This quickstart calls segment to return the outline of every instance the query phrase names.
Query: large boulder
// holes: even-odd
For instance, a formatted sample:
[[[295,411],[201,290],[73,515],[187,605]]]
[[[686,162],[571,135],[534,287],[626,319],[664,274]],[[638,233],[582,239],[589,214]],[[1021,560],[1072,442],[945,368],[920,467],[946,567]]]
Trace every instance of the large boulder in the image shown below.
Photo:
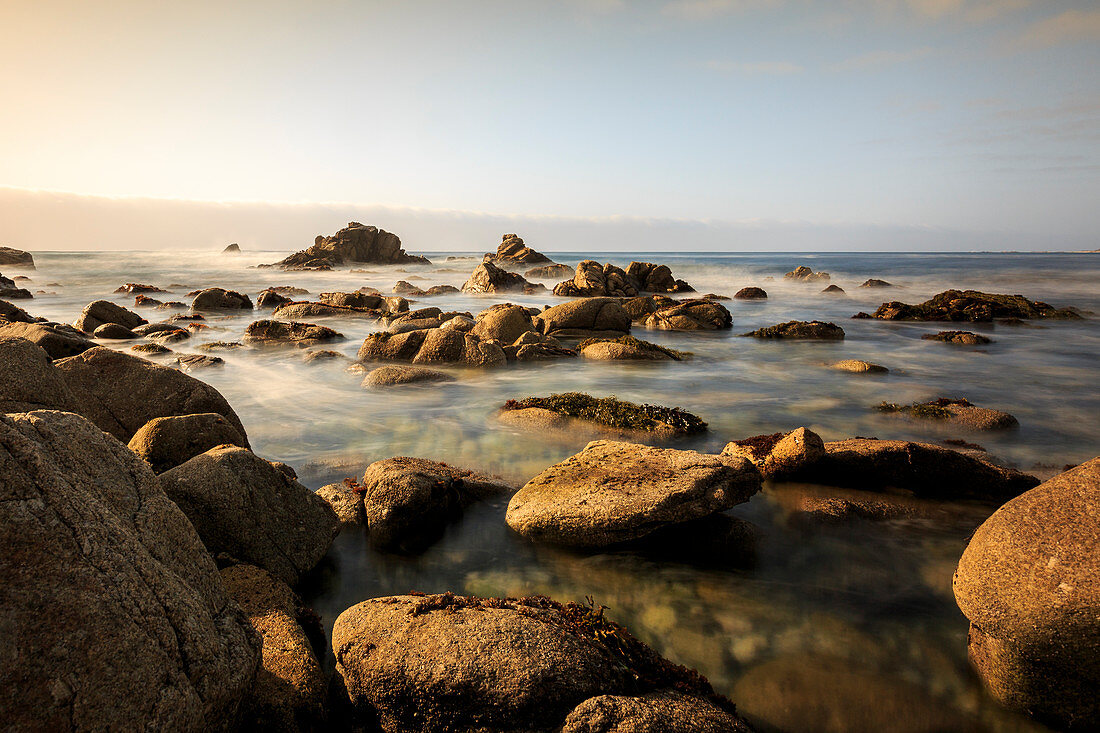
[[[34,263],[31,253],[16,249],[4,246],[0,246],[0,266],[16,269],[36,269]]]
[[[23,309],[7,301],[0,300],[0,325],[4,322],[27,323],[32,323],[36,320]]]
[[[427,258],[407,254],[402,248],[399,237],[376,227],[364,225],[358,222],[349,222],[347,227],[329,237],[317,236],[312,246],[289,256],[281,261],[269,266],[289,270],[314,269],[330,269],[334,266],[352,263],[387,264],[421,263],[430,264]]]
[[[399,310],[389,308],[388,299],[376,293],[357,292],[321,292],[318,297],[320,302],[328,305],[355,308],[360,308],[382,310]]]
[[[260,568],[242,563],[223,568],[219,573],[229,595],[239,606],[263,640],[261,666],[243,707],[240,726],[245,730],[283,731],[289,733],[301,731],[320,730],[325,718],[326,678],[305,631],[299,622],[304,610],[300,600],[286,584]]]
[[[574,336],[583,338],[605,336],[617,337],[627,334],[631,327],[631,316],[624,310],[618,299],[607,297],[579,298],[550,308],[533,317],[533,323],[538,331],[546,335],[555,337]]]
[[[194,457],[220,445],[232,445],[248,448],[249,444],[245,436],[222,415],[215,413],[202,413],[197,414],[154,418],[137,431],[128,443],[128,447],[147,462],[158,474],[182,464]]]
[[[633,297],[638,295],[638,284],[636,279],[626,273],[623,269],[609,263],[604,265],[592,260],[584,260],[577,265],[573,279],[559,283],[552,292],[556,295],[567,297],[598,297],[602,296],[621,297]]]
[[[694,292],[694,288],[684,281],[674,278],[670,268],[666,265],[642,262],[631,262],[626,269],[627,275],[633,279],[637,290],[642,292],[663,293],[671,293]]]
[[[1039,484],[1033,476],[999,466],[985,459],[936,445],[904,441],[864,438],[852,439],[824,443],[825,454],[821,459],[796,472],[790,479],[804,482],[871,490],[891,488],[906,489],[920,496],[945,499],[978,498],[1007,499]]]
[[[0,322],[0,338],[19,338],[32,342],[41,348],[53,359],[61,359],[79,354],[96,347],[96,343],[78,330],[66,324],[44,323]]]
[[[535,286],[530,283],[520,274],[507,271],[495,265],[491,262],[483,262],[475,268],[469,279],[462,285],[461,292],[478,294],[512,292],[533,292]],[[541,289],[542,285],[536,286]]]
[[[314,324],[294,321],[279,321],[271,319],[265,319],[251,323],[246,327],[243,342],[247,344],[268,345],[291,344],[307,346],[340,340],[344,338],[342,334],[330,328]]]
[[[156,364],[136,356],[97,346],[78,355],[54,362],[65,381],[75,394],[81,407],[80,412],[103,430],[124,441],[129,441],[140,428],[154,418],[212,412],[222,415],[244,436],[245,430],[239,418],[222,395],[214,388],[177,370]]]
[[[268,289],[259,293],[256,303],[256,309],[275,309],[284,304],[292,302],[292,299],[274,290]]]
[[[791,321],[760,329],[740,335],[746,337],[753,337],[761,339],[814,340],[844,340],[844,332],[842,328],[831,322],[815,321],[810,322],[800,321]]]
[[[996,318],[1045,319],[1080,319],[1081,315],[1071,309],[1056,309],[1047,303],[1029,300],[1021,295],[994,294],[971,290],[947,290],[920,304],[910,305],[899,302],[883,303],[870,317],[888,320],[950,321],[959,322],[988,322]]]
[[[650,314],[641,320],[642,327],[649,329],[680,331],[711,330],[729,329],[732,325],[732,316],[724,306],[715,301],[702,299],[692,299],[662,308]]]
[[[765,480],[783,480],[814,464],[825,456],[826,452],[822,438],[804,426],[790,432],[756,437],[728,443],[721,455],[747,459],[756,466]]]
[[[87,334],[91,334],[99,327],[105,324],[118,324],[127,329],[132,329],[147,323],[146,319],[119,305],[103,300],[97,300],[85,306],[77,320],[73,323],[73,327]]]
[[[601,361],[680,361],[690,357],[690,353],[671,349],[627,335],[616,339],[602,338],[586,339],[577,344],[577,350],[583,358]]]
[[[213,553],[223,553],[260,567],[292,586],[323,557],[338,529],[337,517],[327,502],[270,463],[245,448],[221,445],[161,474],[159,479],[167,494],[188,516],[206,547]]]
[[[196,311],[241,310],[253,310],[253,304],[250,298],[245,294],[220,288],[209,288],[200,291],[196,294],[192,303],[192,309]]]
[[[723,459],[698,453],[611,441],[594,441],[580,453],[546,469],[520,489],[509,502],[506,519],[512,529],[530,539],[580,547],[601,547],[644,537],[660,527],[697,519],[719,512],[746,501],[761,488],[761,476],[752,463],[744,459]]]
[[[767,292],[761,288],[753,286],[749,286],[741,289],[735,293],[733,297],[736,299],[746,300],[767,299]]]
[[[482,339],[496,339],[505,344],[513,344],[522,334],[533,329],[531,316],[527,309],[521,306],[508,303],[494,305],[487,309],[477,314],[474,327],[470,332]]]
[[[435,540],[448,522],[458,517],[471,504],[482,499],[514,491],[514,487],[491,477],[422,458],[396,457],[372,463],[366,470],[361,481],[362,505],[371,541],[376,546],[393,549],[416,550]]]
[[[706,679],[661,657],[601,613],[573,604],[561,604],[546,598],[491,599],[449,595],[401,596],[370,599],[347,610],[337,618],[333,631],[336,672],[362,725],[370,722],[386,733],[469,731],[530,731],[559,730],[570,712],[590,698],[606,695],[642,695],[676,688],[682,695],[707,699],[732,713],[732,703],[715,695]]]
[[[4,610],[4,664],[0,666],[0,703],[5,727],[14,730],[233,730],[241,703],[252,682],[260,656],[260,640],[225,591],[213,561],[183,513],[166,497],[151,470],[122,444],[76,414],[42,411],[0,416],[0,605]]]
[[[66,382],[63,374],[52,365],[49,355],[42,349],[30,341],[22,338],[0,338],[0,374],[4,375],[0,383],[0,413],[18,413],[44,409],[80,413],[82,409],[79,399]]]
[[[489,253],[484,256],[484,261],[504,266],[524,266],[553,264],[549,258],[525,245],[523,239],[514,233],[503,235],[502,242],[495,253]]]
[[[494,341],[483,341],[474,335],[453,330],[435,328],[426,330],[418,330],[397,334],[382,332],[371,334],[364,341],[358,352],[358,361],[393,361],[417,364],[448,364],[485,367],[501,366],[507,362],[502,347]]]

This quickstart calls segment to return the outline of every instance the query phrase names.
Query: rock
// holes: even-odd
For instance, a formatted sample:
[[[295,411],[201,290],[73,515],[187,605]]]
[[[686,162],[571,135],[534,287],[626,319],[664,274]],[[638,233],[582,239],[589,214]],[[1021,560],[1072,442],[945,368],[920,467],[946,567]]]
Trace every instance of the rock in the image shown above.
[[[343,292],[323,292],[318,296],[321,303],[332,306],[378,310],[387,309],[387,299],[380,295],[360,292],[347,293]]]
[[[326,678],[299,620],[304,611],[300,600],[287,585],[260,568],[242,563],[220,569],[220,575],[227,591],[263,639],[262,662],[245,703],[241,718],[241,729],[292,732],[319,729],[325,718]]]
[[[511,529],[529,539],[581,547],[600,547],[642,538],[660,527],[696,519],[722,511],[747,500],[760,489],[761,476],[749,460],[723,459],[698,453],[610,441],[593,441],[580,453],[543,471],[517,492],[509,502],[506,519]]]
[[[656,690],[676,688],[684,695],[711,699],[732,711],[732,704],[714,694],[708,682],[694,672],[665,660],[609,619],[577,604],[560,604],[544,597],[505,600],[446,595],[372,598],[341,613],[332,631],[337,673],[361,721],[373,721],[384,732],[513,731],[559,730],[567,715],[582,702],[601,695],[645,695]]]
[[[176,364],[181,370],[188,373],[194,371],[208,368],[224,366],[225,362],[222,358],[200,354],[188,354],[176,358]]]
[[[783,278],[805,282],[813,282],[828,281],[830,277],[829,273],[821,272],[815,272],[807,266],[799,266],[796,269],[785,274]]]
[[[672,293],[695,292],[694,288],[684,281],[675,279],[668,266],[642,262],[630,262],[625,274],[634,279],[636,290],[640,292],[665,293]]]
[[[888,373],[889,369],[884,366],[861,360],[841,360],[830,365],[830,368],[853,373]]]
[[[551,264],[532,268],[523,273],[525,278],[532,279],[558,279],[569,276],[573,273],[573,269],[565,265],[559,264]]]
[[[552,261],[547,257],[525,245],[523,240],[515,234],[504,234],[495,254],[490,253],[484,256],[484,261],[500,265],[509,265],[518,266],[548,264],[552,266]]]
[[[476,324],[472,318],[468,318],[464,316],[459,315],[451,318],[441,323],[440,328],[444,330],[454,330],[466,333],[471,332]]]
[[[27,312],[15,305],[6,301],[0,300],[0,323],[5,322],[14,322],[31,323],[35,321]]]
[[[3,284],[6,279],[0,277],[0,298],[4,298],[13,300],[18,299],[33,299],[33,296],[28,289],[22,288],[8,287]],[[10,280],[5,282],[11,283]]]
[[[357,490],[362,488],[349,478],[343,482],[326,485],[317,490],[317,495],[327,501],[336,513],[341,530],[361,526],[366,522],[363,511],[363,495]]]
[[[197,414],[154,418],[137,431],[128,443],[128,447],[151,466],[154,472],[158,474],[182,464],[194,457],[220,445],[232,445],[246,448],[250,447],[245,436],[223,416],[216,413],[201,413]]]
[[[736,299],[765,299],[768,297],[766,291],[758,287],[745,287],[738,291],[733,297]]]
[[[965,399],[949,398],[940,398],[929,402],[906,405],[884,402],[875,408],[883,412],[897,414],[915,419],[934,420],[974,430],[1004,430],[1018,427],[1019,423],[1015,417],[1005,412],[975,406]]]
[[[779,433],[732,442],[726,445],[722,452],[722,456],[730,456],[740,459],[746,459],[756,466],[765,480],[781,481],[801,471],[805,471],[824,457],[826,453],[823,441],[817,434],[803,426],[788,433]]]
[[[1096,458],[1055,477],[1006,503],[978,528],[960,560],[952,585],[959,607],[970,622],[969,657],[994,697],[1010,708],[1027,712],[1058,730],[1092,730],[1100,716],[1100,626],[1100,555],[1096,552],[1100,530],[1100,458]]]
[[[448,382],[454,381],[454,377],[444,372],[421,367],[403,366],[384,366],[371,370],[362,381],[361,386],[368,388],[372,388],[420,383]]]
[[[357,222],[349,222],[347,227],[330,237],[317,236],[312,246],[296,253],[269,267],[276,267],[286,270],[319,269],[330,269],[335,266],[352,263],[387,264],[421,263],[430,264],[427,258],[407,254],[401,247],[400,239],[395,235],[373,226],[366,226]]]
[[[632,298],[621,301],[622,307],[629,315],[633,322],[639,322],[644,321],[646,317],[662,309],[677,306],[680,302],[663,295],[651,295]],[[704,296],[703,300],[708,300]]]
[[[159,323],[150,323],[131,329],[136,335],[150,337],[162,332],[185,331],[185,329],[174,322],[161,322]]]
[[[195,347],[199,350],[204,352],[225,351],[229,351],[243,348],[243,344],[236,342],[216,341],[202,344]]]
[[[533,329],[532,319],[527,310],[520,306],[507,303],[495,305],[477,314],[475,324],[470,332],[482,339],[495,339],[507,344],[512,344],[524,333]]]
[[[241,310],[253,310],[253,305],[249,296],[241,293],[220,288],[209,288],[200,291],[196,294],[191,306],[194,311]]]
[[[463,469],[420,458],[397,457],[376,462],[367,467],[361,481],[362,506],[372,544],[389,549],[418,550],[435,541],[447,523],[457,518],[470,504],[496,495],[513,493],[515,487],[498,480]]]
[[[637,697],[613,695],[602,695],[588,699],[575,708],[566,719],[562,733],[674,733],[690,731],[694,733],[751,733],[752,729],[732,711],[725,710],[701,697],[687,696],[671,690]]]
[[[408,282],[400,279],[394,286],[392,290],[393,293],[408,295],[415,295],[419,296],[424,294],[424,291]]]
[[[225,247],[222,251],[223,254],[241,254],[241,249],[238,243],[231,243]]]
[[[332,350],[326,350],[312,349],[307,351],[303,355],[303,360],[305,363],[326,362],[334,360],[347,360],[347,357],[339,352]]]
[[[681,361],[691,356],[686,352],[682,352],[667,348],[626,335],[617,339],[596,338],[583,340],[576,346],[580,355],[587,359],[606,361],[624,360],[629,361]]]
[[[92,334],[94,338],[112,340],[131,340],[139,337],[127,328],[116,323],[104,323],[96,328]]]
[[[162,344],[167,343],[175,343],[189,339],[191,335],[190,331],[184,328],[176,327],[160,329],[149,334],[147,337]]]
[[[54,360],[76,355],[95,347],[96,343],[79,331],[66,324],[42,323],[0,322],[0,339],[17,338],[28,340],[43,349]]]
[[[551,360],[561,358],[571,358],[577,356],[577,351],[561,346],[554,337],[547,337],[529,330],[512,345],[504,347],[504,351],[509,361],[527,362]],[[539,340],[531,342],[526,339],[529,334]]]
[[[740,336],[767,339],[829,340],[842,340],[845,336],[842,328],[831,322],[811,321],[790,321],[769,327],[742,334]]]
[[[146,293],[166,293],[167,291],[155,286],[137,283],[126,283],[113,291],[117,294],[125,293],[134,295]]]
[[[893,287],[892,283],[879,279],[871,278],[862,283],[859,287],[870,288],[880,288]]]
[[[0,374],[4,375],[0,383],[0,413],[19,413],[45,409],[79,413],[82,409],[78,398],[66,382],[63,376],[51,363],[49,355],[41,348],[32,342],[22,338],[0,338]]]
[[[830,285],[821,291],[822,293],[833,294],[844,294],[845,292],[842,288],[836,285]]]
[[[291,344],[312,345],[340,340],[344,338],[342,334],[330,328],[313,324],[294,321],[286,322],[267,319],[253,322],[246,327],[243,342],[247,344],[259,344],[263,345],[282,344]]]
[[[436,285],[428,288],[427,290],[423,291],[423,296],[428,297],[432,297],[441,295],[452,294],[461,292],[459,288],[449,285]]]
[[[77,397],[81,407],[80,412],[103,430],[124,441],[129,441],[140,428],[154,418],[212,412],[220,414],[244,436],[245,431],[238,417],[222,395],[212,387],[174,369],[155,364],[139,357],[102,347],[95,347],[75,356],[56,361],[55,365]]]
[[[462,292],[471,293],[534,292],[535,286],[525,280],[522,275],[506,271],[489,262],[482,262],[473,272],[470,277],[461,288]]]
[[[660,330],[685,331],[730,329],[732,325],[732,316],[724,306],[715,301],[700,299],[682,301],[678,304],[660,309],[648,316],[641,322],[644,328]]]
[[[609,264],[604,265],[592,260],[584,260],[578,264],[573,279],[558,284],[552,292],[556,295],[567,297],[598,297],[602,296],[621,297],[633,297],[638,295],[638,282],[619,267]]]
[[[599,298],[581,298],[546,309],[532,319],[535,329],[545,335],[558,337],[565,336],[595,337],[602,336],[618,337],[629,333],[631,326],[631,318],[616,298],[601,297]]]
[[[4,610],[6,661],[0,668],[0,707],[4,712],[4,726],[16,730],[220,730],[234,727],[241,701],[252,682],[260,657],[260,641],[239,609],[227,596],[213,561],[186,518],[164,494],[150,469],[124,446],[76,414],[42,411],[0,416],[0,603]]]
[[[274,309],[284,304],[292,302],[290,298],[283,295],[273,290],[269,289],[259,293],[256,303],[257,309]]]
[[[925,334],[921,336],[922,340],[941,341],[939,342],[967,345],[983,345],[992,343],[992,339],[972,332],[964,331],[942,331],[935,334]]]
[[[1027,474],[998,466],[983,458],[931,444],[904,441],[854,438],[846,440],[824,443],[825,456],[790,478],[805,482],[875,491],[890,488],[909,490],[922,497],[947,499],[974,498],[1002,500],[1016,495],[1038,484],[1038,480]]]
[[[1020,295],[991,294],[972,290],[947,290],[918,305],[909,305],[895,301],[882,304],[871,317],[888,320],[950,321],[988,322],[996,318],[1036,319],[1040,318],[1063,319],[1081,319],[1080,315],[1072,309],[1058,310],[1043,302],[1029,300]]]
[[[36,269],[34,263],[31,253],[9,247],[3,246],[0,249],[0,266],[17,269],[20,268],[33,270]]]
[[[323,557],[338,530],[337,516],[326,501],[246,448],[219,445],[161,474],[159,478],[166,493],[190,519],[206,547],[214,554],[224,552],[235,558],[261,567],[292,586]]]
[[[162,345],[154,343],[142,343],[131,346],[131,350],[138,353],[154,355],[161,355],[173,353],[172,350]]]
[[[397,334],[383,332],[371,334],[365,339],[358,353],[358,360],[363,362],[376,361],[395,361],[416,364],[449,364],[486,367],[501,366],[507,361],[502,348],[494,341],[483,341],[471,334],[437,328],[426,330],[420,330]]]
[[[528,397],[521,400],[508,400],[496,417],[505,424],[535,431],[557,431],[566,430],[581,434],[594,432],[624,438],[671,440],[705,432],[708,425],[698,416],[680,409],[646,404],[640,405],[611,397],[599,398],[583,393],[572,392],[540,397]]]
[[[146,319],[119,305],[103,300],[98,300],[87,305],[72,327],[91,335],[100,326],[106,324],[117,324],[127,329],[133,329],[147,323]]]
[[[162,301],[149,297],[143,294],[139,294],[135,296],[134,307],[151,308],[157,308],[165,305]]]
[[[310,318],[334,316],[343,317],[377,318],[383,315],[381,311],[359,307],[337,306],[324,303],[308,302],[290,302],[277,306],[274,310],[271,317],[293,320],[303,318]]]

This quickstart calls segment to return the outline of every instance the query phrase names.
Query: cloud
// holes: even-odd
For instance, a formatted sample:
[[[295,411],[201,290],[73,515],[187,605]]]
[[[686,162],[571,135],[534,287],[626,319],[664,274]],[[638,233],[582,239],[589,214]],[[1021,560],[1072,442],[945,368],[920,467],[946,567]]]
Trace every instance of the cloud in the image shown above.
[[[933,53],[933,49],[929,47],[921,47],[912,49],[899,51],[889,50],[881,50],[869,52],[848,58],[829,66],[828,70],[836,72],[859,71],[886,67],[914,61],[925,57]]]
[[[749,62],[737,62],[713,60],[706,63],[707,68],[724,73],[737,73],[749,75],[787,75],[799,73],[804,70],[802,66],[796,63],[781,61]]]
[[[1073,9],[1049,17],[1037,22],[1027,29],[1020,39],[1020,44],[1026,47],[1045,47],[1067,45],[1072,43],[1100,41],[1100,10],[1081,10]]]

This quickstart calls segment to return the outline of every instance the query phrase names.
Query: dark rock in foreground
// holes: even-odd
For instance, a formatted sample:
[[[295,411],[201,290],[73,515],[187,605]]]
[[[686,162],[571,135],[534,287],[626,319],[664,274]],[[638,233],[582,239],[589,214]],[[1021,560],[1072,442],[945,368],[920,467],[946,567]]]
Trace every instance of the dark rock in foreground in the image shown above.
[[[105,300],[97,300],[85,306],[77,320],[73,323],[73,327],[85,333],[90,334],[94,333],[96,329],[105,324],[117,324],[130,330],[147,323],[146,319],[121,306]]]
[[[13,304],[0,299],[0,325],[4,322],[14,322],[31,323],[36,320],[24,310]]]
[[[991,294],[972,290],[947,290],[920,304],[910,305],[896,301],[882,304],[870,317],[888,320],[950,321],[988,322],[996,318],[1007,318],[1036,319],[1041,318],[1064,319],[1080,319],[1080,315],[1072,309],[1057,309],[1043,302],[1029,300],[1020,295]]]
[[[288,270],[319,269],[330,269],[335,266],[356,263],[381,264],[430,263],[427,258],[407,254],[401,247],[400,239],[395,235],[373,226],[367,226],[357,222],[349,222],[348,226],[330,237],[317,236],[313,245],[270,266]]]
[[[129,441],[128,447],[151,466],[154,472],[158,474],[182,464],[194,457],[220,445],[231,445],[249,448],[247,438],[223,416],[216,413],[202,413],[198,414],[154,418],[139,429]]]
[[[0,339],[17,338],[26,340],[40,347],[53,359],[61,359],[79,354],[98,345],[81,332],[66,324],[42,323],[4,322],[0,321]]]

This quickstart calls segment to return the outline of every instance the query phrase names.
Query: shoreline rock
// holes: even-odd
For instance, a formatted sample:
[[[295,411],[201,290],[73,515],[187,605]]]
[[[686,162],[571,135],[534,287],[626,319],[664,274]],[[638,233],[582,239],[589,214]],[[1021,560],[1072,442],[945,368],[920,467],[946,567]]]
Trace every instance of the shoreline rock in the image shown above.
[[[343,264],[404,264],[408,263],[431,264],[427,258],[408,254],[401,248],[401,241],[397,236],[373,226],[367,226],[357,222],[349,222],[347,227],[328,237],[318,235],[311,247],[288,256],[276,264],[261,266],[286,270],[326,270]]]
[[[995,318],[1048,319],[1080,319],[1081,315],[1071,309],[1056,309],[1048,304],[1038,301],[1031,301],[1020,295],[991,294],[973,290],[946,290],[919,304],[911,305],[895,301],[884,303],[871,315],[861,314],[857,316],[889,320],[989,322]]]

